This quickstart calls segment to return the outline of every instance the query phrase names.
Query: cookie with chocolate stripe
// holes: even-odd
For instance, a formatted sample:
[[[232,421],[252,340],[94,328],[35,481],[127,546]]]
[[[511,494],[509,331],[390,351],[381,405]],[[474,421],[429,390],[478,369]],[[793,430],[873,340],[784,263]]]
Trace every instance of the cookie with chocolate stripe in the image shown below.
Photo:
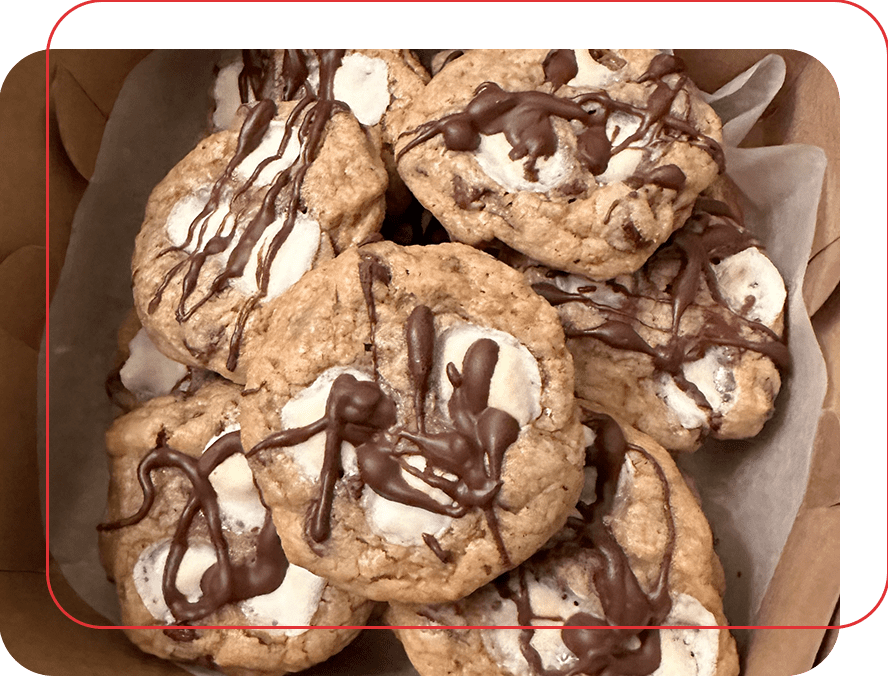
[[[434,76],[412,108],[395,149],[399,173],[420,201],[439,219],[454,240],[478,246],[496,239],[554,268],[605,280],[637,269],[690,214],[695,197],[715,179],[723,165],[719,119],[684,72],[680,59],[657,50],[471,50],[450,61]]]
[[[297,281],[306,270],[350,246],[358,245],[379,230],[384,216],[387,175],[380,156],[379,142],[371,139],[346,105],[332,98],[333,78],[342,57],[341,50],[322,51],[316,90],[304,72],[292,100],[275,102],[266,98],[244,107],[238,125],[207,137],[172,170],[151,193],[133,257],[134,302],[141,322],[161,351],[182,363],[209,368],[237,381],[244,380],[240,352],[249,335],[256,310]]]
[[[461,244],[404,247],[381,241],[351,250],[306,274],[302,283],[276,300],[266,334],[249,361],[242,431],[248,458],[290,559],[348,589],[378,600],[453,599],[463,596],[531,555],[565,520],[582,482],[582,442],[573,396],[573,367],[555,311],[511,269],[483,253]]]
[[[584,407],[583,419],[587,437],[587,480],[581,498],[563,530],[527,562],[463,599],[451,603],[422,605],[390,604],[387,616],[421,676],[506,676],[667,675],[734,676],[739,672],[736,648],[722,611],[723,571],[714,553],[709,525],[668,453],[649,438],[603,414]],[[397,627],[424,627],[420,631]]]
[[[99,528],[103,565],[119,591],[123,626],[167,627],[162,629],[125,629],[129,638],[143,650],[164,658],[212,666],[228,674],[284,674],[321,662],[348,644],[367,620],[374,604],[329,585],[326,580],[288,562],[270,515],[257,490],[241,444],[239,428],[240,387],[217,380],[184,400],[170,395],[152,400],[116,420],[106,435],[111,476],[106,520]],[[341,629],[306,630],[312,626],[345,626]],[[204,626],[230,626],[234,629],[208,629]]]

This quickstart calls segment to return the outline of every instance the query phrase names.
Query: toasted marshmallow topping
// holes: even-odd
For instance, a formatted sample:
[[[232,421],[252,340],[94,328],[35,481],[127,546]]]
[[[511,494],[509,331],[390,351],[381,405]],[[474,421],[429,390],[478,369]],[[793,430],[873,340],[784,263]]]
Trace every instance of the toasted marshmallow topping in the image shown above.
[[[120,370],[121,382],[140,402],[168,394],[188,374],[186,366],[170,359],[161,353],[150,339],[146,330],[142,327],[128,344],[129,356]]]
[[[341,65],[334,75],[333,88],[333,95],[335,99],[345,102],[351,109],[355,116],[362,125],[372,126],[378,124],[389,105],[391,96],[388,86],[388,66],[383,59],[369,57],[363,54],[355,53],[343,57]]]
[[[446,374],[446,364],[453,363],[461,370],[465,353],[476,340],[487,338],[493,340],[499,345],[498,359],[491,382],[488,406],[500,409],[513,416],[521,426],[527,425],[541,414],[540,398],[542,389],[541,377],[537,361],[527,348],[511,335],[500,331],[469,324],[457,324],[446,330],[438,339],[436,362],[437,376],[433,382],[437,383],[439,402],[446,403],[454,390]]]
[[[773,326],[784,307],[787,293],[782,277],[771,261],[755,247],[751,247],[726,258],[713,266],[721,293],[732,310],[750,320],[759,322],[767,326]]]
[[[241,609],[253,625],[266,626],[309,626],[317,610],[326,584],[325,580],[300,567],[291,564],[280,586],[273,592],[246,600],[239,604]],[[283,631],[284,635],[291,637],[304,633],[308,629],[288,629]]]
[[[538,192],[546,192],[561,185],[571,173],[576,162],[564,144],[560,142],[554,156],[538,158],[535,165],[538,172],[538,181],[531,181],[525,174],[526,158],[514,160],[509,157],[512,147],[503,132],[492,135],[481,135],[480,145],[475,153],[475,159],[487,175],[508,191],[513,192],[523,191]]]
[[[164,568],[169,553],[171,540],[164,540],[144,550],[136,561],[133,570],[134,585],[144,605],[154,618],[171,625],[175,620],[164,600],[162,586]],[[203,575],[216,561],[215,551],[212,546],[206,543],[197,543],[189,546],[184,555],[176,579],[176,587],[191,602],[197,602],[201,597],[200,581]]]

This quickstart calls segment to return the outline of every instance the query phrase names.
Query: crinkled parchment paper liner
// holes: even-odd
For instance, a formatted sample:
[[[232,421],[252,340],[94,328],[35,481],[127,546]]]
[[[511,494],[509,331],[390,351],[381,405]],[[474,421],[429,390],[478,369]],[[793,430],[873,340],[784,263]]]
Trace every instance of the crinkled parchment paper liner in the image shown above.
[[[218,52],[154,52],[135,68],[123,87],[105,131],[92,179],[75,216],[65,264],[51,309],[45,357],[49,367],[49,539],[51,550],[69,584],[91,607],[114,622],[120,617],[112,585],[107,582],[98,560],[95,526],[103,517],[107,476],[103,437],[112,415],[103,387],[116,346],[116,331],[131,304],[129,266],[132,247],[149,191],[175,162],[194,146],[206,127],[213,68]],[[694,479],[718,540],[718,549],[727,573],[726,612],[732,624],[752,625],[805,494],[815,433],[827,384],[823,359],[809,321],[802,294],[805,271],[814,235],[825,157],[820,149],[803,144],[767,148],[727,149],[728,172],[742,191],[748,225],[764,242],[788,283],[788,324],[793,363],[778,400],[778,412],[760,437],[749,442],[710,444],[681,464]],[[743,119],[756,100],[769,100],[782,80],[782,60],[772,59],[746,77],[744,89],[717,91],[714,104],[736,120],[727,124],[735,141],[742,138],[754,119]],[[382,655],[394,641],[387,632],[373,632],[361,639],[366,653]],[[398,661],[365,667],[378,674],[413,674],[397,647]]]

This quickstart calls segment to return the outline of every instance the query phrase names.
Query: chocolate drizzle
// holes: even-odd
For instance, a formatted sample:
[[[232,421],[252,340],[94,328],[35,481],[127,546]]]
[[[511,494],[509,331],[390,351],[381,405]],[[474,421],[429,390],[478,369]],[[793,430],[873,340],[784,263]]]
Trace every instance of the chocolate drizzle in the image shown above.
[[[707,349],[716,346],[730,347],[761,353],[782,368],[788,367],[789,359],[785,343],[772,329],[733,311],[720,293],[713,264],[758,243],[723,202],[700,198],[688,223],[657,251],[651,263],[636,274],[634,286],[644,286],[645,272],[659,261],[676,259],[678,271],[666,288],[666,292],[648,300],[671,303],[672,321],[665,344],[656,345],[649,344],[637,331],[641,322],[634,307],[644,296],[615,281],[597,283],[606,286],[622,300],[604,304],[584,294],[595,289],[594,285],[579,288],[576,292],[564,291],[551,282],[533,283],[534,290],[555,306],[571,303],[588,305],[605,319],[601,324],[592,328],[564,327],[569,338],[594,338],[615,349],[636,352],[651,357],[655,368],[672,376],[678,385],[706,411],[712,408],[697,387],[683,376],[683,366],[704,356]],[[705,313],[705,322],[698,332],[682,334],[680,321],[692,305]],[[704,287],[715,304],[714,308],[695,304],[698,295]]]
[[[374,351],[374,381],[360,381],[346,373],[335,378],[328,396],[325,417],[308,425],[274,433],[252,448],[248,455],[299,444],[319,433],[326,432],[325,453],[317,497],[311,502],[305,530],[309,543],[321,555],[321,545],[330,537],[332,503],[335,485],[341,475],[341,445],[344,440],[354,444],[361,483],[385,499],[457,519],[474,509],[482,510],[504,565],[511,565],[499,528],[494,505],[502,485],[500,476],[505,452],[518,437],[521,426],[513,416],[488,404],[491,379],[498,360],[499,345],[490,339],[477,339],[466,352],[461,369],[449,362],[444,370],[454,390],[448,402],[449,419],[427,406],[429,379],[434,363],[436,335],[432,310],[420,304],[410,314],[405,327],[408,375],[412,386],[416,423],[415,430],[398,423],[394,401],[380,385]],[[391,273],[380,258],[370,254],[362,254],[359,273],[371,323],[371,336],[375,336],[376,312],[372,288],[374,282],[391,283]],[[407,481],[406,473],[446,495],[450,502],[442,502]],[[423,539],[443,563],[451,558],[432,535],[423,533]],[[412,456],[421,456],[426,464],[421,470],[407,461]]]
[[[562,618],[543,617],[534,612],[528,588],[529,564],[497,580],[496,588],[500,596],[515,603],[521,628],[519,643],[522,654],[534,674],[540,676],[640,676],[653,673],[658,667],[661,659],[659,630],[647,627],[662,626],[671,611],[668,577],[675,546],[675,526],[670,507],[670,490],[664,471],[655,458],[642,448],[627,442],[618,424],[608,416],[584,411],[584,423],[595,431],[595,442],[587,450],[587,465],[597,468],[597,501],[592,504],[578,504],[579,518],[570,518],[555,549],[544,553],[548,560],[586,555],[591,581],[600,601],[604,617],[596,617],[581,610],[564,619],[561,637],[566,647],[576,656],[576,660],[561,668],[547,668],[532,642],[535,631],[533,623],[544,620],[550,623]],[[646,594],[631,568],[625,552],[615,538],[608,523],[614,504],[619,476],[629,451],[641,454],[652,466],[662,485],[668,536],[655,587],[651,594]],[[584,628],[610,626],[614,629]]]
[[[208,447],[200,457],[196,458],[170,447],[166,443],[165,432],[160,432],[155,448],[144,457],[138,467],[138,480],[143,492],[143,503],[133,516],[97,526],[100,531],[110,531],[137,524],[148,515],[154,503],[156,491],[152,478],[152,471],[168,468],[180,471],[191,483],[191,492],[176,527],[164,568],[162,584],[164,600],[177,622],[186,623],[201,620],[225,605],[270,593],[280,586],[289,565],[269,513],[255,540],[255,557],[240,563],[232,562],[228,542],[224,533],[218,497],[209,479],[211,472],[234,454],[243,453],[239,431],[225,434]],[[200,583],[201,597],[192,603],[175,585],[180,565],[190,545],[189,534],[198,516],[202,514],[217,561],[204,573]],[[176,634],[174,640],[189,640],[190,634]]]
[[[333,99],[333,79],[345,50],[315,50],[320,72],[319,92],[313,92],[309,83],[306,56],[301,50],[285,50],[282,75],[284,79],[284,100],[299,100],[286,120],[284,136],[275,154],[262,160],[247,181],[238,187],[234,182],[234,172],[247,156],[258,148],[277,113],[277,105],[270,99],[261,99],[250,108],[239,133],[236,151],[213,186],[204,207],[189,226],[185,242],[162,251],[159,256],[176,253],[185,255],[166,272],[147,307],[149,315],[155,312],[167,287],[181,271],[182,279],[176,318],[179,323],[187,322],[203,304],[216,298],[228,288],[232,280],[242,277],[250,259],[257,255],[257,292],[239,304],[238,315],[231,333],[226,366],[229,371],[236,370],[245,327],[251,313],[267,294],[272,265],[281,247],[293,231],[297,215],[307,212],[301,196],[306,172],[319,154],[327,124],[335,113],[346,107]],[[278,171],[262,197],[260,209],[249,218],[251,198],[262,189],[253,187],[263,169],[275,160],[281,159],[294,132],[300,144],[299,157],[289,166]],[[244,66],[239,81],[242,96],[251,89],[259,97],[269,61],[255,50],[244,50]],[[219,259],[230,249],[231,253],[203,296],[193,299],[202,270],[209,259]],[[255,252],[264,232],[284,214],[284,224],[264,250]],[[210,218],[222,205],[227,199],[229,212],[214,232],[208,232]]]
[[[569,98],[539,91],[506,92],[496,83],[484,82],[476,89],[473,97],[464,110],[425,123],[405,133],[415,135],[397,154],[398,161],[408,151],[438,135],[442,136],[445,147],[452,151],[474,151],[479,147],[481,135],[503,133],[512,147],[508,157],[513,160],[525,159],[525,177],[532,182],[538,179],[536,160],[553,156],[559,141],[552,121],[557,118],[581,124],[584,128],[577,136],[576,156],[583,167],[596,176],[606,171],[610,158],[635,143],[671,142],[681,137],[710,154],[720,171],[724,171],[724,156],[720,145],[671,111],[674,100],[685,88],[687,77],[681,74],[674,87],[662,78],[684,70],[680,59],[664,53],[653,58],[647,70],[639,79],[638,83],[651,83],[651,89],[644,108],[612,99],[604,90],[598,89]],[[572,50],[551,50],[543,62],[544,78],[556,90],[577,75],[577,62]],[[605,132],[608,119],[616,111],[639,118],[639,128],[614,147]],[[651,174],[653,184],[666,188],[676,185],[677,175],[671,170],[666,174]],[[602,50],[594,50],[609,68],[619,63]]]

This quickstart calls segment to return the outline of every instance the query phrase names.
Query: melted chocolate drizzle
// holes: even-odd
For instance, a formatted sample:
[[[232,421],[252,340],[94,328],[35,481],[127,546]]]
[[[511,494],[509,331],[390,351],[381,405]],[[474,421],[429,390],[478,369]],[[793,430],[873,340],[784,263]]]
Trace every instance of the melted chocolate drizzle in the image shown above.
[[[663,470],[654,457],[641,448],[627,442],[618,424],[610,416],[584,411],[584,423],[596,432],[594,444],[587,449],[587,465],[597,468],[597,501],[590,505],[581,502],[578,506],[581,518],[570,518],[562,536],[566,537],[556,550],[544,553],[548,557],[570,557],[582,552],[591,557],[589,574],[602,606],[604,617],[599,618],[582,611],[565,618],[561,636],[565,646],[577,657],[576,661],[563,668],[545,668],[541,656],[531,643],[536,629],[531,628],[535,621],[560,619],[541,616],[533,611],[528,588],[528,566],[523,566],[509,576],[500,577],[495,583],[500,596],[516,603],[521,628],[519,643],[522,654],[537,676],[640,676],[652,673],[658,668],[661,659],[659,630],[644,628],[663,625],[671,609],[668,585],[668,573],[675,547],[675,526],[670,507],[670,490]],[[629,450],[640,454],[650,462],[662,484],[668,533],[667,545],[661,562],[657,584],[651,596],[645,593],[631,568],[625,552],[615,538],[606,520],[613,507],[620,472]],[[607,627],[640,627],[642,628],[587,629],[581,627]]]
[[[758,243],[723,202],[700,198],[695,205],[694,212],[686,225],[658,250],[654,259],[679,259],[679,271],[668,286],[669,292],[665,301],[672,304],[672,323],[667,342],[661,345],[650,345],[636,330],[639,320],[632,308],[641,297],[615,281],[602,282],[623,299],[616,308],[614,303],[604,305],[585,295],[584,291],[594,290],[594,285],[574,292],[565,291],[548,282],[533,283],[532,288],[554,306],[575,302],[590,306],[606,319],[600,326],[586,329],[565,326],[565,335],[571,338],[594,338],[616,349],[642,353],[652,358],[655,368],[672,376],[678,385],[705,410],[711,410],[711,406],[697,387],[683,376],[683,366],[702,357],[710,346],[732,347],[761,353],[783,369],[789,366],[789,355],[785,342],[769,327],[744,317],[731,309],[719,290],[713,264]],[[706,310],[706,321],[699,333],[684,335],[680,333],[681,319],[704,285],[722,313]],[[743,338],[744,331],[750,333],[755,338]],[[645,274],[644,269],[635,275]]]
[[[240,304],[237,318],[230,337],[226,368],[233,372],[237,367],[244,330],[251,313],[267,294],[272,265],[280,249],[292,232],[298,215],[307,211],[302,199],[302,185],[307,171],[319,153],[327,124],[334,114],[346,107],[333,99],[333,79],[346,50],[315,50],[320,72],[319,90],[316,94],[309,86],[307,56],[300,50],[285,50],[283,62],[284,100],[299,100],[285,122],[285,132],[276,154],[263,159],[246,182],[235,190],[233,184],[234,171],[246,157],[258,147],[277,113],[277,105],[267,98],[261,99],[250,108],[239,133],[236,151],[213,186],[204,208],[190,224],[185,242],[161,251],[160,257],[174,252],[187,254],[166,272],[147,307],[149,315],[156,311],[166,289],[178,273],[183,273],[176,319],[181,323],[189,320],[203,304],[217,297],[228,288],[231,280],[242,276],[264,232],[275,222],[280,213],[286,214],[283,226],[265,250],[258,252],[257,279],[258,291]],[[300,143],[299,157],[290,166],[278,171],[264,195],[259,210],[247,221],[253,186],[264,168],[282,156],[294,132]],[[251,89],[258,97],[263,93],[262,83],[266,81],[269,60],[256,50],[244,50],[244,67],[238,80],[243,101]],[[221,271],[213,280],[204,296],[192,301],[203,267],[210,258],[223,256],[239,233],[241,233]],[[223,199],[227,199],[230,210],[214,233],[208,233],[209,219],[222,205]]]
[[[233,455],[244,452],[238,431],[225,434],[208,447],[201,456],[196,458],[170,447],[166,443],[165,432],[160,432],[155,448],[144,457],[138,467],[138,480],[143,492],[143,503],[133,516],[97,526],[100,531],[114,530],[136,524],[146,517],[154,504],[156,490],[151,475],[154,470],[169,468],[179,470],[191,483],[192,489],[175,530],[163,572],[162,587],[164,600],[177,622],[186,623],[201,620],[225,605],[270,593],[281,585],[289,565],[269,511],[255,541],[255,556],[241,563],[232,563],[228,542],[224,534],[218,496],[209,479],[211,472]],[[189,533],[198,515],[202,513],[217,560],[203,575],[200,585],[202,594],[197,601],[191,602],[176,586],[178,571],[189,545]],[[188,633],[176,633],[173,640],[192,640]]]
[[[505,452],[518,437],[521,426],[513,416],[488,404],[491,379],[498,360],[499,345],[489,339],[477,339],[465,353],[461,371],[453,362],[446,365],[446,374],[454,390],[448,402],[449,420],[435,411],[426,411],[430,376],[434,363],[436,336],[432,311],[427,306],[418,305],[408,318],[405,328],[408,368],[417,423],[415,431],[398,424],[395,403],[379,383],[374,351],[374,381],[360,381],[346,373],[334,379],[327,401],[325,416],[309,425],[274,433],[255,446],[248,455],[299,444],[319,433],[326,433],[325,452],[317,498],[312,502],[306,522],[306,534],[315,551],[321,555],[320,545],[330,537],[332,501],[336,482],[342,477],[341,445],[344,440],[355,445],[360,481],[385,499],[455,518],[462,517],[474,508],[482,510],[504,565],[511,565],[496,517],[495,502],[502,485],[500,476]],[[379,257],[364,253],[361,258],[359,274],[371,324],[371,336],[375,336],[376,310],[372,287],[374,282],[391,283],[391,272]],[[447,495],[451,503],[442,503],[409,483],[404,476],[405,472]],[[429,533],[422,538],[443,563],[449,556]],[[425,459],[425,469],[418,469],[405,460],[416,454]]]
[[[559,141],[552,122],[554,118],[577,122],[585,128],[577,137],[577,157],[584,168],[594,175],[605,173],[611,157],[649,135],[649,143],[673,141],[680,136],[709,153],[723,172],[724,156],[720,144],[700,132],[687,121],[671,113],[672,104],[680,92],[685,91],[686,77],[682,74],[674,88],[663,80],[665,76],[684,71],[681,59],[667,54],[660,54],[653,58],[647,70],[637,81],[653,85],[644,108],[614,100],[602,89],[567,98],[539,91],[506,92],[494,82],[482,82],[464,110],[425,123],[404,134],[415,136],[397,154],[398,161],[407,151],[441,134],[445,147],[452,151],[474,151],[479,147],[481,136],[503,133],[512,147],[508,157],[513,160],[525,159],[525,178],[531,181],[538,180],[536,160],[554,155]],[[577,75],[577,62],[572,50],[551,50],[543,63],[545,81],[552,84],[553,92]],[[606,136],[606,123],[611,114],[618,111],[640,119],[639,128],[615,147]],[[651,173],[651,184],[672,188],[680,182],[674,169],[665,173]],[[604,50],[594,50],[605,65],[617,63],[612,59],[605,59]]]

